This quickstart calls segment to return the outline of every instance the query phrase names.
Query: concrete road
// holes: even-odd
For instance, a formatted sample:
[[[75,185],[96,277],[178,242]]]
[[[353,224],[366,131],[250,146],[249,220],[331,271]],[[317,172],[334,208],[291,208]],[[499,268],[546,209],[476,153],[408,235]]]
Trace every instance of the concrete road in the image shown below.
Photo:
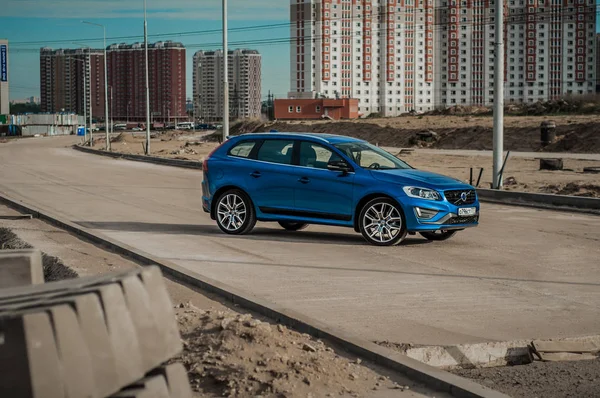
[[[288,233],[274,225],[260,224],[252,236],[226,237],[201,210],[201,172],[111,159],[80,153],[66,147],[75,139],[66,137],[22,140],[0,145],[0,191],[153,254],[173,261],[200,273],[347,330],[369,340],[386,340],[397,343],[448,344],[529,338],[546,338],[597,334],[600,330],[600,217],[515,207],[484,204],[480,227],[460,233],[450,241],[430,243],[416,236],[395,248],[380,248],[367,245],[359,235],[346,229],[311,226],[307,231]]]

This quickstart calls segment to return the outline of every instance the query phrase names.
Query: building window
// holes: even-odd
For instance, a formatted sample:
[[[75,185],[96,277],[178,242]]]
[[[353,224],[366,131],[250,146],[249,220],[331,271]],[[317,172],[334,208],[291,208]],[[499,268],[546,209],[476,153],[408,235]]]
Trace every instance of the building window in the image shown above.
[[[298,106],[297,105],[296,110],[297,113],[301,113],[302,108],[300,107],[302,106]]]
[[[319,113],[321,112],[321,106],[318,106],[317,104],[316,108],[316,112]]]
[[[289,106],[289,110],[288,108],[289,113],[293,113],[293,106]]]

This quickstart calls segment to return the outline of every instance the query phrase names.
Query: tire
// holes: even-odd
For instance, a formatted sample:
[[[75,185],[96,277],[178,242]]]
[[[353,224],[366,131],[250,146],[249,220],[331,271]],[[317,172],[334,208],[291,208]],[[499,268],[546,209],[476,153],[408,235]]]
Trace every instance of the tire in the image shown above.
[[[394,201],[388,198],[380,197],[382,198],[376,198],[367,203],[361,210],[358,222],[360,231],[366,241],[375,246],[393,246],[399,244],[407,235],[406,223],[404,214],[400,206]]]
[[[440,230],[438,231],[424,232],[420,232],[421,235],[425,238],[431,241],[443,241],[449,239],[455,235],[458,231],[454,230],[451,231],[447,230]]]
[[[252,202],[246,193],[238,189],[231,189],[220,195],[216,203],[216,220],[219,227],[224,233],[232,235],[240,235],[247,234],[252,231],[257,221],[254,206]]]
[[[303,230],[307,228],[309,224],[296,222],[285,222],[281,221],[283,222],[278,222],[281,227],[288,231],[298,231]]]

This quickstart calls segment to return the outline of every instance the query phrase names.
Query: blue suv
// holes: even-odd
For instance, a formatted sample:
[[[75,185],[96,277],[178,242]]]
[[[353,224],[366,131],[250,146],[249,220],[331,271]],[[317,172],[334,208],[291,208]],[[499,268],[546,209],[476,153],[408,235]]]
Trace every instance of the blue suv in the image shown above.
[[[419,233],[428,240],[446,240],[458,231],[479,225],[479,205],[476,190],[471,186],[453,178],[414,169],[406,163],[378,147],[351,137],[318,134],[278,133],[247,134],[230,138],[210,154],[203,164],[203,208],[226,234],[248,234],[258,221],[277,222],[286,230],[297,231],[305,228],[310,224],[318,224],[349,227],[362,234],[370,244],[390,247],[399,243],[409,234]]]

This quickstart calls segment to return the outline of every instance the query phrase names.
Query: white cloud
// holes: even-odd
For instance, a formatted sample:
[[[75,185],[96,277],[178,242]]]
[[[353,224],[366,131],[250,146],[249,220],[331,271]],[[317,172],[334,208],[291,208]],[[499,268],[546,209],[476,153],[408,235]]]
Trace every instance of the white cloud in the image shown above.
[[[3,0],[2,17],[58,18],[86,19],[113,18],[143,18],[143,0]],[[147,0],[148,12],[148,18],[174,19],[221,20],[221,0],[171,0],[167,2],[163,0]],[[229,17],[234,20],[271,20],[286,19],[289,14],[289,2],[285,0],[229,0]]]

